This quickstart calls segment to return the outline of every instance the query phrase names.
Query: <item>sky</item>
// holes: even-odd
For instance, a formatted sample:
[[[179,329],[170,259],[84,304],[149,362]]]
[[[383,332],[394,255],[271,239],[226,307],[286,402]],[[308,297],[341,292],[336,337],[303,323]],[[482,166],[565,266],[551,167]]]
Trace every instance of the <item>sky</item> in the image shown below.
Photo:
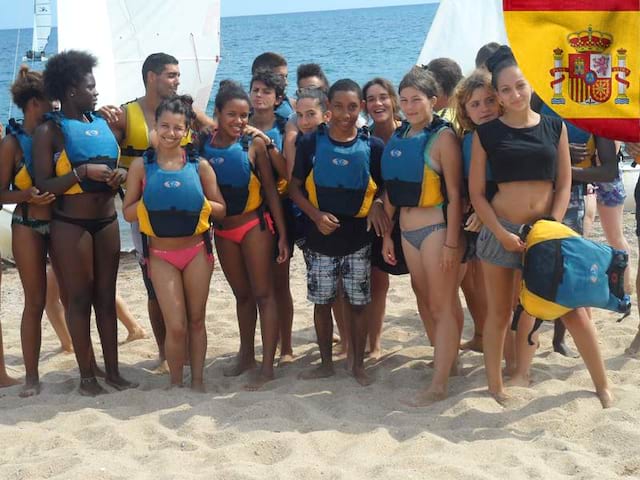
[[[374,7],[430,3],[437,3],[438,0],[428,0],[424,1],[412,0],[293,0],[245,0],[241,1],[231,0],[221,0],[221,13],[222,17],[231,16],[236,16],[311,11]],[[33,4],[31,0],[0,0],[0,29],[25,28],[31,28],[33,23],[32,15],[33,9]],[[183,0],[185,6],[189,5],[189,0]],[[173,0],[153,0],[157,1],[175,1]],[[53,0],[54,5],[57,0]]]

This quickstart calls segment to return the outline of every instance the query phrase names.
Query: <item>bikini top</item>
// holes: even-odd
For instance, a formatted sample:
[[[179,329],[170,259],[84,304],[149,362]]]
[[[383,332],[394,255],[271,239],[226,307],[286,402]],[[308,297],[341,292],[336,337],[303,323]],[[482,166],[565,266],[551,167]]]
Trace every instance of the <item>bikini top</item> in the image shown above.
[[[557,148],[562,128],[562,119],[541,115],[539,123],[531,127],[519,128],[512,128],[503,123],[499,118],[481,125],[477,129],[480,142],[487,155],[487,160],[492,172],[493,180],[497,183],[517,181],[548,180],[555,181],[557,162]]]

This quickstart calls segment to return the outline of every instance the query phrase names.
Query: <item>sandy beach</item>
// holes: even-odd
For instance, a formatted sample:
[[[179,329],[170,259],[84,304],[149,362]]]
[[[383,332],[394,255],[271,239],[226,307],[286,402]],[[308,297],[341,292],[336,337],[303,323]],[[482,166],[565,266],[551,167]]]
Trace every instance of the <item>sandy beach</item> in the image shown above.
[[[297,380],[298,373],[319,360],[313,325],[311,304],[306,301],[305,266],[299,251],[292,261],[292,289],[295,307],[294,336],[295,363],[277,370],[277,379],[255,394],[241,389],[247,377],[224,378],[221,370],[236,352],[238,338],[233,297],[217,264],[208,303],[207,323],[209,344],[205,374],[209,394],[196,394],[187,389],[163,391],[168,377],[152,373],[157,350],[152,337],[120,346],[120,359],[123,375],[141,383],[138,389],[88,399],[77,394],[78,376],[74,355],[61,353],[53,329],[44,318],[40,371],[43,388],[41,395],[27,399],[18,398],[19,386],[0,390],[0,479],[163,479],[184,478],[249,479],[270,477],[280,479],[381,479],[398,478],[479,479],[640,478],[640,359],[623,355],[639,324],[636,310],[621,323],[616,323],[616,314],[598,311],[594,316],[617,402],[613,408],[602,411],[582,361],[563,357],[551,351],[551,324],[543,326],[541,345],[532,365],[533,387],[510,390],[519,399],[507,410],[487,396],[482,355],[470,352],[461,355],[462,375],[451,379],[449,399],[429,408],[415,409],[402,404],[430,380],[433,349],[428,346],[407,276],[392,279],[382,340],[385,355],[379,362],[368,364],[376,383],[366,389],[359,386],[341,367],[332,379],[312,381]],[[6,266],[2,276],[2,322],[8,371],[15,376],[23,376],[19,326],[23,297],[16,269]],[[145,292],[134,256],[124,255],[121,261],[118,289],[150,336]],[[625,215],[626,238],[633,239],[635,218]],[[464,338],[472,336],[472,323],[466,310]],[[632,274],[637,266],[636,241],[632,241]],[[98,335],[94,328],[94,347],[99,355]],[[120,337],[123,341],[127,333],[120,324]],[[597,224],[595,237],[603,238]]]

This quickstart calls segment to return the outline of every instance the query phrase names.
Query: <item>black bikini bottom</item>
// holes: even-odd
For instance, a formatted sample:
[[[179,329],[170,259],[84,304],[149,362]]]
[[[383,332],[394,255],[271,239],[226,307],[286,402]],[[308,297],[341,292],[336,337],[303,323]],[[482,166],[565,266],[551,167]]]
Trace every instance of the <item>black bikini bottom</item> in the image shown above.
[[[92,236],[94,236],[103,229],[117,220],[117,215],[115,214],[106,218],[90,219],[73,218],[62,215],[54,211],[53,214],[53,220],[78,226],[82,228]]]

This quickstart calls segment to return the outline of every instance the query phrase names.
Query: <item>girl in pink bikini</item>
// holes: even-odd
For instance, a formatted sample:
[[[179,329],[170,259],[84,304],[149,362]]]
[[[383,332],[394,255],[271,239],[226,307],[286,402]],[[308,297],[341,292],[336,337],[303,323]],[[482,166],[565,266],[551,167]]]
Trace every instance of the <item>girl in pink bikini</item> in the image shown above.
[[[218,131],[202,140],[201,153],[209,161],[216,173],[222,194],[227,206],[227,217],[215,228],[215,243],[222,268],[235,296],[240,335],[240,349],[234,363],[224,371],[224,376],[236,376],[256,367],[254,347],[254,338],[258,310],[260,315],[263,350],[263,359],[261,370],[255,374],[245,388],[249,390],[255,390],[274,378],[273,364],[278,337],[278,320],[273,282],[274,222],[279,232],[276,262],[280,264],[290,258],[283,213],[267,151],[273,144],[266,134],[248,125],[250,99],[239,84],[229,81],[223,81],[215,100],[215,112],[218,122]]]
[[[162,101],[156,111],[157,150],[150,149],[132,163],[127,178],[127,188],[123,206],[124,217],[130,222],[138,221],[143,235],[144,254],[166,325],[165,353],[170,373],[170,387],[182,386],[185,356],[186,334],[189,338],[189,355],[192,375],[191,388],[196,391],[205,392],[203,376],[207,342],[205,323],[205,311],[213,265],[213,258],[210,231],[210,217],[221,219],[225,216],[226,207],[217,183],[215,173],[206,160],[180,146],[180,142],[187,133],[193,116],[190,96],[173,96]]]

